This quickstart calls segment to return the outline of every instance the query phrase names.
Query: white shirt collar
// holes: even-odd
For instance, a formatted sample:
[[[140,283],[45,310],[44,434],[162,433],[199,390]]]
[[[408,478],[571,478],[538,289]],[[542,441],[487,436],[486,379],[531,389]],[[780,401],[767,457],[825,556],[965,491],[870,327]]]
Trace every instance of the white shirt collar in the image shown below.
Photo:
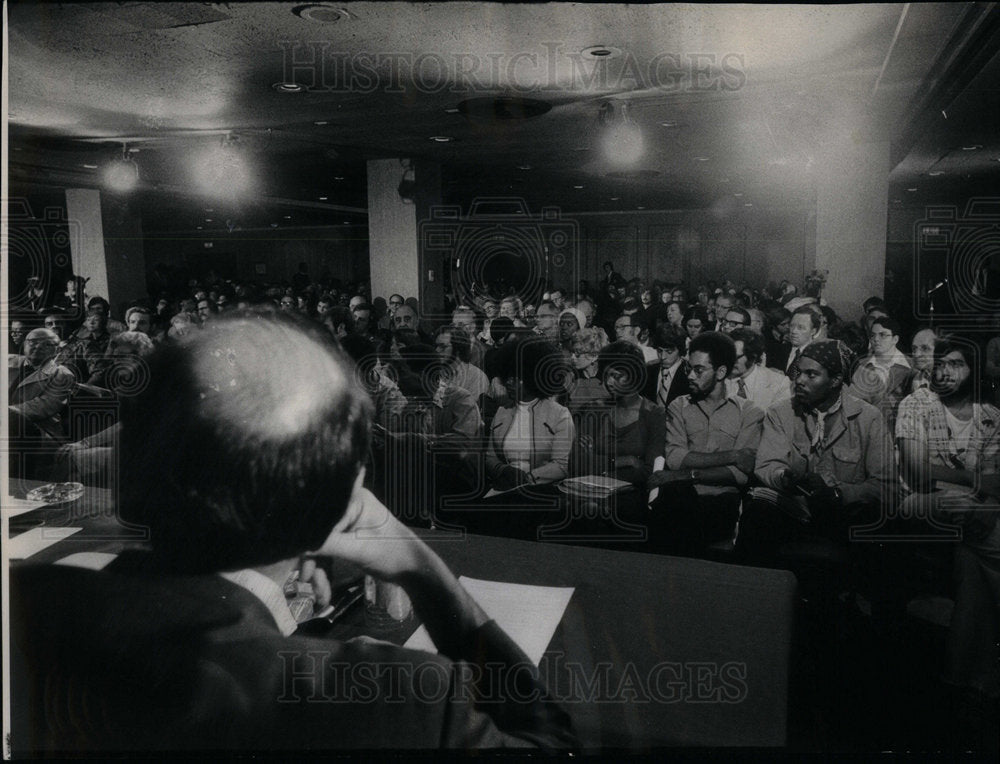
[[[258,571],[251,568],[234,571],[226,571],[219,574],[228,581],[243,588],[259,600],[270,612],[279,630],[283,636],[289,636],[297,630],[297,624],[290,611],[283,591],[274,581]]]

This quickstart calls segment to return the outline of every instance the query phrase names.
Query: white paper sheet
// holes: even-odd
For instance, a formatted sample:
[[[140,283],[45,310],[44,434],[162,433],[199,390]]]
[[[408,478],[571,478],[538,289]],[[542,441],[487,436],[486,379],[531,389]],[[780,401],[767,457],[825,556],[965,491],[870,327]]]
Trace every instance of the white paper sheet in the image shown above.
[[[78,527],[68,528],[49,528],[42,527],[31,529],[7,541],[8,554],[10,559],[26,559],[38,552],[82,530]]]
[[[549,644],[574,591],[574,587],[553,587],[525,585],[468,578],[463,576],[458,579],[462,585],[483,609],[513,640],[537,666]],[[437,651],[426,629],[422,625],[406,643],[404,647],[432,652]]]
[[[42,507],[46,506],[45,502],[28,500],[7,496],[0,499],[0,506],[5,517],[11,518]]]

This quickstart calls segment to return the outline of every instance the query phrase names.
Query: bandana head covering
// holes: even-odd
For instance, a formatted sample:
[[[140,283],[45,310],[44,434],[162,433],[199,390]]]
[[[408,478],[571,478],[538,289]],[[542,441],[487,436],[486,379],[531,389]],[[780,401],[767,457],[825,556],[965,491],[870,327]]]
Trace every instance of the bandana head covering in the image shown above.
[[[586,326],[586,317],[583,312],[575,308],[565,308],[560,314],[560,319],[567,314],[573,315],[576,318],[581,329]]]
[[[846,383],[853,361],[853,353],[841,340],[823,340],[810,343],[801,350],[799,358],[810,358],[824,367],[831,376],[840,376]]]

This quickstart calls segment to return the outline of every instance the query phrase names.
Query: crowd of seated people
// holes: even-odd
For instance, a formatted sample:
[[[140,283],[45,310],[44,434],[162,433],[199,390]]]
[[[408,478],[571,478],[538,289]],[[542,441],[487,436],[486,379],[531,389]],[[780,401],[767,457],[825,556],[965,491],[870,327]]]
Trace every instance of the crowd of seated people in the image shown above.
[[[114,443],[107,431],[75,438],[62,424],[69,400],[81,385],[125,397],[132,393],[115,380],[141,378],[146,354],[211,329],[219,314],[277,314],[322,328],[356,365],[356,382],[374,404],[373,469],[367,484],[379,495],[382,480],[426,470],[423,498],[402,488],[380,498],[399,516],[434,524],[439,501],[453,494],[488,507],[493,496],[515,494],[527,504],[574,475],[610,476],[653,498],[637,510],[649,526],[649,551],[730,559],[760,565],[795,567],[786,550],[798,540],[820,540],[846,547],[853,529],[897,523],[953,539],[957,566],[949,677],[992,697],[1000,694],[996,655],[997,609],[1000,602],[1000,411],[996,407],[1000,339],[978,348],[974,338],[952,337],[891,312],[880,298],[859,299],[860,315],[841,318],[822,300],[822,278],[810,277],[801,293],[788,283],[760,288],[727,282],[696,286],[625,278],[606,262],[599,282],[550,286],[532,302],[514,294],[486,291],[450,296],[449,316],[423,317],[417,299],[373,296],[365,283],[313,282],[300,270],[294,284],[193,281],[187,289],[127,303],[118,322],[106,299],[86,296],[82,278],[49,303],[35,295],[31,311],[12,311],[9,329],[11,423],[20,436],[49,439],[60,447],[50,469],[70,453],[81,476],[80,450]],[[407,515],[406,502],[423,502],[422,512]]]

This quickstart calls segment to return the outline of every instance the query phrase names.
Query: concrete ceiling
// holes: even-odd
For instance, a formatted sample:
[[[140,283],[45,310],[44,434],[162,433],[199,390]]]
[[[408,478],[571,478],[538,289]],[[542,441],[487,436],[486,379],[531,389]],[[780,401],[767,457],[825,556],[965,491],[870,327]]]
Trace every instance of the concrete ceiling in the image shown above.
[[[466,205],[476,195],[520,195],[535,209],[547,204],[578,211],[784,204],[812,198],[817,176],[836,162],[835,146],[846,139],[893,142],[893,188],[922,187],[924,194],[966,175],[994,184],[1000,167],[995,10],[991,5],[966,3],[805,6],[422,3],[12,3],[9,7],[9,166],[12,187],[101,184],[103,167],[127,145],[140,170],[139,200],[147,230],[221,226],[228,219],[246,227],[364,222],[366,159],[385,157],[425,159],[441,163],[444,201]],[[605,151],[608,128],[598,120],[602,106],[619,120],[624,103],[642,137],[641,156],[629,164],[622,157],[630,137],[619,137],[614,154]],[[204,189],[197,178],[228,136],[248,183],[244,192],[222,172]],[[302,92],[279,92],[278,83],[296,83]],[[205,224],[205,208],[225,211]],[[590,57],[595,46],[611,55]]]

